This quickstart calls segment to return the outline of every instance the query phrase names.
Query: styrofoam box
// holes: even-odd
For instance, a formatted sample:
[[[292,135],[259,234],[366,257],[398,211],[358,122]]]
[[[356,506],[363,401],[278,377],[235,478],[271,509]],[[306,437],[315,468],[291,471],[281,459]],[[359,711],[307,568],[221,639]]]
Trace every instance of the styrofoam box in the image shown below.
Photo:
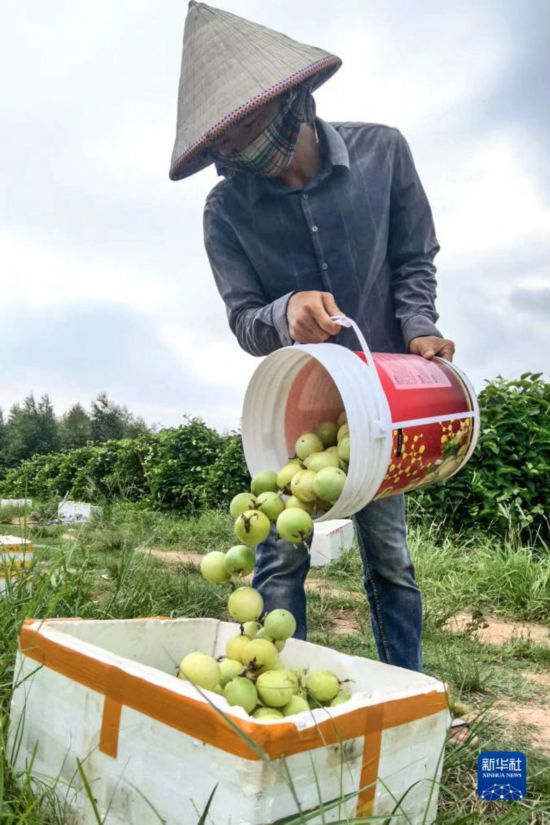
[[[0,595],[7,589],[7,578],[14,578],[17,574],[17,570],[21,568],[30,566],[32,561],[34,548],[32,542],[27,539],[21,537],[6,535],[0,536]]]
[[[32,550],[33,546],[31,540],[20,536],[4,535],[0,535],[0,552],[28,552]]]
[[[29,566],[33,558],[34,546],[31,540],[22,537],[7,535],[0,535],[0,567],[4,567],[7,565],[11,567]]]
[[[342,550],[353,545],[355,535],[353,523],[350,519],[336,519],[323,522],[315,522],[313,538],[311,548],[311,567],[323,566],[336,559],[341,555]]]
[[[81,522],[86,522],[90,521],[93,515],[100,512],[100,508],[84,502],[64,501],[58,505],[58,518],[65,523]]]
[[[32,499],[24,499],[0,499],[0,507],[16,507],[23,508],[27,506],[32,506]]]
[[[18,770],[30,765],[41,782],[58,777],[57,792],[64,795],[78,825],[92,825],[96,820],[79,776],[77,759],[81,761],[105,825],[194,825],[215,788],[208,818],[209,825],[269,825],[298,812],[294,794],[303,812],[316,810],[322,800],[326,810],[307,820],[312,823],[335,822],[358,816],[388,816],[398,807],[390,822],[427,825],[435,820],[443,749],[449,720],[444,686],[434,678],[293,639],[288,641],[281,656],[286,666],[333,670],[340,679],[351,679],[352,700],[335,708],[304,712],[279,722],[259,722],[213,693],[205,693],[174,676],[181,657],[194,650],[222,656],[227,640],[235,634],[236,625],[211,619],[150,619],[117,621],[67,620],[27,620],[22,630],[14,678],[9,749]]]

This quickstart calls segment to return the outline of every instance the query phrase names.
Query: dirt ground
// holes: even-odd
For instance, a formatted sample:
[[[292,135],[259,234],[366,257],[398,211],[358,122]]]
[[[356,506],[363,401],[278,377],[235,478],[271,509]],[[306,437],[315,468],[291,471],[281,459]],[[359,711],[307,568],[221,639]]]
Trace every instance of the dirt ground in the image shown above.
[[[498,699],[493,706],[493,711],[510,726],[511,730],[518,729],[518,733],[528,736],[534,746],[546,753],[550,753],[550,715],[548,698],[550,698],[550,673],[541,673],[522,669],[521,674],[528,686],[530,681],[535,689],[530,697],[527,691],[521,704],[508,698]],[[516,621],[508,621],[493,616],[468,613],[458,613],[446,622],[445,629],[452,633],[470,632],[480,643],[499,647],[507,642],[516,641],[527,641],[533,644],[550,647],[550,630],[543,625],[530,622]]]
[[[527,735],[532,745],[543,753],[550,754],[550,716],[547,705],[542,705],[538,703],[526,702],[522,705],[518,705],[510,700],[504,699],[496,702],[493,706],[493,710],[510,724],[511,728],[518,728],[518,732],[523,735]]]
[[[509,622],[489,616],[482,616],[469,613],[458,613],[446,622],[445,629],[451,632],[471,632],[482,644],[501,645],[507,641],[523,639],[537,644],[550,646],[550,629],[536,623],[522,622]]]
[[[149,547],[140,549],[141,553],[171,564],[191,564],[199,566],[205,555],[186,551],[166,550],[159,548]]]

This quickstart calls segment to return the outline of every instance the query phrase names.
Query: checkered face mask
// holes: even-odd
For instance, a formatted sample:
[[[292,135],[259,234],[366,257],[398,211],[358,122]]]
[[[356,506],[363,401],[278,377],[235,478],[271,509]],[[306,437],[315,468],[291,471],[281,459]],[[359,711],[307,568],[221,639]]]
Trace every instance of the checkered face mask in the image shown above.
[[[277,177],[290,163],[294,155],[301,125],[306,122],[313,123],[315,118],[315,102],[309,89],[304,87],[290,92],[284,101],[280,111],[265,129],[247,146],[241,151],[224,155],[212,149],[209,154],[232,174],[238,171],[248,171],[262,176]]]

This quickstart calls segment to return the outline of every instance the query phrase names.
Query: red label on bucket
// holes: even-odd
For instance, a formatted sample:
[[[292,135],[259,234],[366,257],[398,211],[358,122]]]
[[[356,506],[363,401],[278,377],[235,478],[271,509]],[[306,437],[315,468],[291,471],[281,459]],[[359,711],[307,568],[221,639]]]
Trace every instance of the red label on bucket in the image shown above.
[[[389,405],[393,422],[415,422],[427,418],[432,419],[447,416],[459,418],[461,413],[469,413],[472,408],[468,394],[462,382],[450,364],[443,361],[432,362],[418,356],[397,354],[373,353],[372,357],[385,395]],[[408,374],[411,384],[397,383],[397,377],[402,383]],[[362,353],[356,354],[364,360]],[[416,384],[411,383],[415,375]],[[403,393],[403,389],[410,390]]]
[[[381,353],[376,353],[376,364],[383,368],[396,389],[405,390],[432,389],[436,388],[451,387],[451,381],[442,368],[436,363],[420,357],[410,357],[405,358],[401,355]]]

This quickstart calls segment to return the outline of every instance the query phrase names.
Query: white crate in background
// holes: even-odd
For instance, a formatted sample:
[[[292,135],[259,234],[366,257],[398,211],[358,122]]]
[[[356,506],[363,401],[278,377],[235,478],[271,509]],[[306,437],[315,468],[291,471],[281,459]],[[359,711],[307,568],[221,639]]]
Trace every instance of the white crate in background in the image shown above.
[[[63,501],[58,506],[58,518],[64,523],[80,523],[89,522],[93,515],[100,512],[101,508],[84,502],[68,501]]]
[[[27,506],[32,506],[32,499],[24,499],[0,499],[0,507],[12,507],[23,508]]]
[[[0,595],[7,589],[7,583],[8,579],[13,579],[18,575],[18,571],[22,568],[30,567],[33,557],[34,547],[32,542],[28,539],[18,536],[4,535],[0,535]]]
[[[65,797],[79,825],[92,825],[97,822],[78,775],[78,759],[84,768],[104,825],[191,825],[197,821],[216,785],[208,819],[209,825],[268,825],[297,813],[295,794],[303,811],[316,809],[322,800],[326,813],[308,820],[315,825],[353,820],[360,816],[388,817],[402,797],[401,823],[429,825],[435,821],[443,750],[449,718],[443,683],[431,677],[291,638],[280,655],[286,666],[333,670],[340,679],[351,679],[352,700],[331,710],[321,708],[274,722],[257,722],[216,694],[201,695],[191,683],[175,678],[177,664],[185,654],[198,649],[218,657],[238,626],[213,619],[152,619],[109,621],[68,619],[28,620],[22,628],[14,678],[8,753],[15,753],[15,770],[30,768],[43,783],[47,777],[57,778],[56,791]]]
[[[311,548],[311,567],[317,567],[324,566],[341,555],[342,550],[352,546],[355,538],[353,523],[351,519],[335,519],[327,521],[314,523],[314,533]]]

